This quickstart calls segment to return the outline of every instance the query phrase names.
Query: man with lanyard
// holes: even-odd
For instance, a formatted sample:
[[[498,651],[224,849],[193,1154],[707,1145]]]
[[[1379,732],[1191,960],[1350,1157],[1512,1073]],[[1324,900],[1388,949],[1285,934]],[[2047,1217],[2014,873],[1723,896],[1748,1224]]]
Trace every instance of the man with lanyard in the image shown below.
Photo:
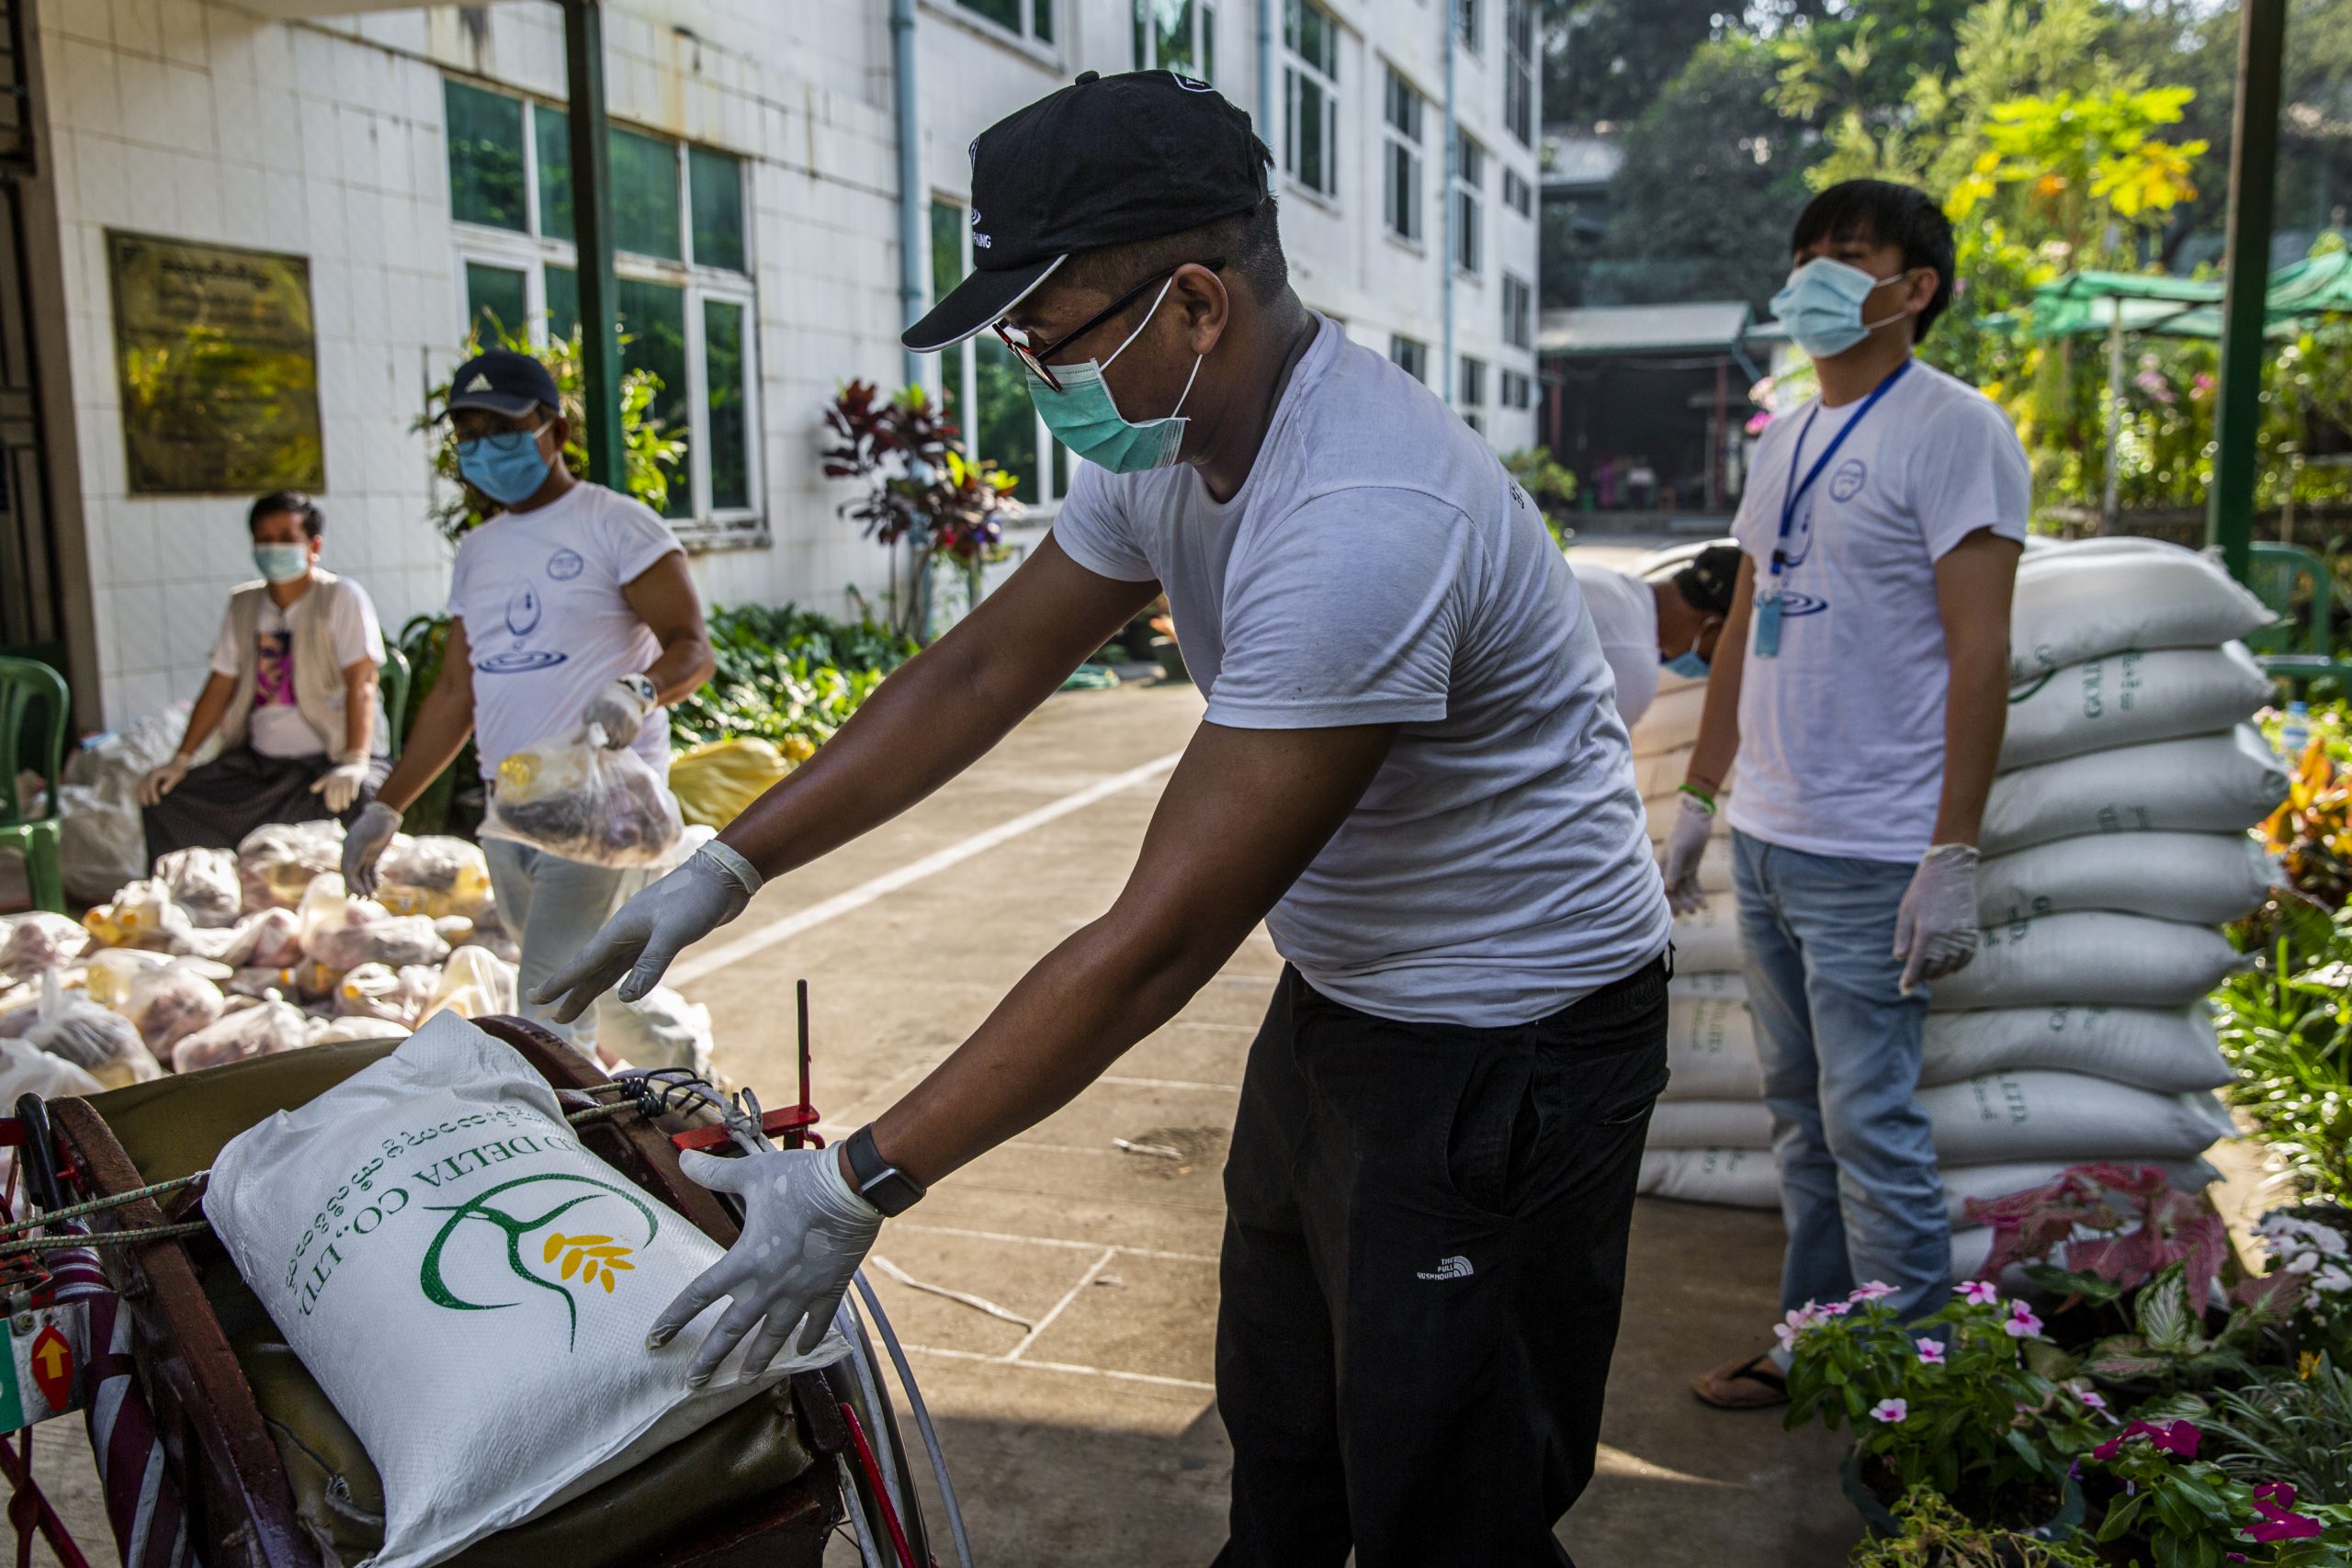
[[[1710,545],[1665,580],[1646,581],[1606,568],[1577,562],[1572,568],[1614,679],[1618,712],[1629,730],[1638,723],[1657,696],[1661,670],[1690,681],[1705,678],[1735,593],[1742,554],[1736,545]]]
[[[615,980],[639,995],[684,947],[738,914],[758,886],[886,821],[969,766],[1164,587],[1208,708],[1160,800],[1133,874],[1111,909],[1055,948],[927,1080],[833,1149],[691,1160],[690,1175],[748,1196],[742,1241],[663,1314],[663,1337],[712,1301],[733,1299],[693,1363],[698,1379],[747,1336],[751,1365],[822,1332],[886,1214],[1063,1104],[1184,1006],[1263,919],[1288,962],[1248,1062],[1228,1165],[1217,1353],[1219,1404],[1236,1451],[1227,1564],[1306,1567],[1566,1563],[1551,1528],[1591,1475],[1642,1140],[1664,1074],[1665,954],[1670,927],[1604,661],[1565,559],[1490,448],[1419,383],[1304,306],[1288,284],[1261,144],[1243,113],[1203,84],[1155,72],[1079,80],[985,131],[972,150],[976,270],[905,337],[935,351],[994,326],[1023,362],[1046,423],[1083,459],[1049,539],[965,621],[888,680],[836,737],[676,873],[639,893],[545,992],[571,1012]]]
[[[1820,397],[1764,432],[1734,531],[1748,556],[1713,666],[1700,735],[1661,863],[1677,910],[1703,908],[1696,870],[1734,758],[1740,780],[1728,799],[1739,925],[1788,1225],[1782,1307],[1843,1301],[1862,1282],[1891,1286],[1890,1304],[1906,1318],[1935,1311],[1950,1291],[1950,1232],[1929,1125],[1915,1097],[1928,997],[1924,986],[1967,964],[1978,941],[1975,840],[2005,729],[2010,590],[2028,521],[2030,470],[2008,420],[1981,393],[1911,356],[1951,295],[1954,243],[1944,214],[1924,192],[1883,181],[1849,181],[1821,193],[1801,214],[1792,240],[1795,269],[1772,306],[1818,369]],[[1730,1408],[1776,1404],[1784,1398],[1785,1351],[1735,1358],[1693,1384],[1701,1398]]]
[[[658,774],[666,775],[670,751],[666,705],[696,691],[714,669],[702,606],[681,547],[666,523],[638,500],[573,478],[562,457],[571,434],[554,377],[530,355],[495,348],[465,362],[454,373],[444,412],[453,425],[460,473],[488,519],[460,539],[452,572],[447,649],[438,680],[423,700],[398,764],[346,834],[341,869],[349,888],[364,897],[377,886],[377,864],[412,804],[474,737],[481,777],[494,789],[500,763],[514,752],[596,726],[610,749],[632,748]],[[598,1052],[597,1020],[557,1021],[529,1000],[529,990],[571,957],[627,895],[644,886],[644,872],[582,863],[503,837],[483,845],[499,916],[518,944],[525,1015],[553,1028],[585,1055]]]

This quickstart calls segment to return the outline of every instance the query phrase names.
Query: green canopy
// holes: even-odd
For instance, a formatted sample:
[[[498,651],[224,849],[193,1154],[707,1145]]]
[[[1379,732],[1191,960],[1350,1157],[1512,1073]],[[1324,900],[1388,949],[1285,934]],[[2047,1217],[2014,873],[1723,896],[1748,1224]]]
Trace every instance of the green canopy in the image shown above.
[[[2219,339],[2223,282],[2167,276],[2087,271],[2066,275],[2035,289],[2032,329],[2035,336],[2106,335],[2119,324],[2124,333]],[[2271,276],[2265,294],[2269,337],[2291,337],[2299,325],[2313,318],[2352,311],[2352,253],[2337,252],[2296,263]]]

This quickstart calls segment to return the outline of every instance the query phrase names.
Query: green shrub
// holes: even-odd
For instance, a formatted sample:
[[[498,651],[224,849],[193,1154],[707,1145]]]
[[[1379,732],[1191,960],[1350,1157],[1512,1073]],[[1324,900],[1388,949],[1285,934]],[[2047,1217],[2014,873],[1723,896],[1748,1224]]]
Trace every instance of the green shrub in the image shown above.
[[[888,673],[918,650],[914,640],[867,620],[852,625],[797,607],[748,605],[714,610],[707,620],[717,669],[709,682],[671,710],[673,742],[682,747],[730,737],[768,739],[799,761],[831,737]]]

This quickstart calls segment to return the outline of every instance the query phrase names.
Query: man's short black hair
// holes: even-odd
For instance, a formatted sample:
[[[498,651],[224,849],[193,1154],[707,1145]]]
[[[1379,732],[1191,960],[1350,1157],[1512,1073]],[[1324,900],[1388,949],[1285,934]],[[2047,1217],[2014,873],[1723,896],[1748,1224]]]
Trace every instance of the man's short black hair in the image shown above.
[[[1275,200],[1271,195],[1253,208],[1196,227],[1150,240],[1080,252],[1065,263],[1057,276],[1114,297],[1131,288],[1144,279],[1183,264],[1223,259],[1227,277],[1239,276],[1261,305],[1272,303],[1288,287],[1287,266],[1279,234]]]
[[[297,491],[285,490],[266,493],[252,504],[248,518],[249,535],[256,531],[261,521],[267,516],[283,513],[292,513],[300,520],[306,537],[312,540],[320,539],[322,530],[322,513],[310,494]]]
[[[1907,185],[1874,179],[1854,179],[1825,188],[1809,202],[1796,220],[1791,242],[1792,254],[1801,255],[1826,238],[1900,246],[1905,269],[1930,268],[1937,274],[1938,288],[1928,305],[1916,317],[1915,342],[1923,339],[1952,299],[1955,267],[1955,245],[1951,225],[1939,204],[1927,192]]]

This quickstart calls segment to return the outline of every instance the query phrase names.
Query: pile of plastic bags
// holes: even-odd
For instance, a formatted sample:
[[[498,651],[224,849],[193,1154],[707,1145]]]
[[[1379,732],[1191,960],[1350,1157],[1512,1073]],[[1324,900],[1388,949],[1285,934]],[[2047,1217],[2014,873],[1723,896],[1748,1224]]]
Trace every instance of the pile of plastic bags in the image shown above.
[[[481,848],[456,838],[398,836],[383,858],[377,898],[351,898],[338,873],[343,829],[332,820],[262,827],[232,851],[198,848],[164,856],[78,920],[43,911],[0,920],[0,1101],[24,1092],[87,1093],[264,1055],[341,1041],[402,1036],[440,1010],[472,1018],[517,1009],[514,946],[498,920]]]

